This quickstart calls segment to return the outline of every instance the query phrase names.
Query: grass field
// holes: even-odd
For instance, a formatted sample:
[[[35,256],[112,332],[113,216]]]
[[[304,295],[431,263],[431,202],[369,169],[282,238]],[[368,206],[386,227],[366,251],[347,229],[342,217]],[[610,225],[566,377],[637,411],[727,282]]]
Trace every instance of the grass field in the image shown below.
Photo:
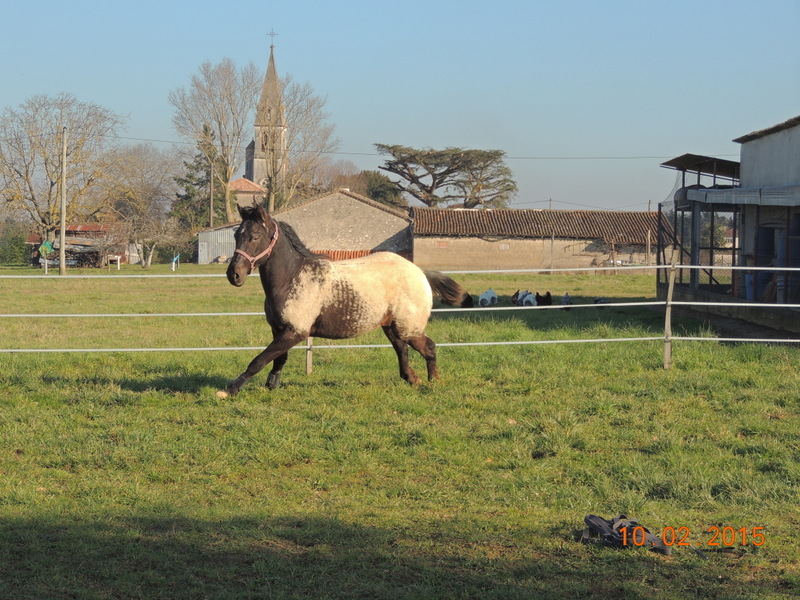
[[[217,400],[213,393],[242,371],[254,352],[193,352],[0,354],[0,598],[490,598],[779,599],[800,595],[800,399],[800,350],[791,346],[676,342],[672,370],[663,370],[661,342],[439,348],[441,381],[412,388],[400,380],[391,349],[318,350],[313,374],[306,376],[303,351],[292,351],[280,390],[267,392],[261,375],[232,400]],[[256,279],[236,290],[223,279],[0,279],[1,313],[132,313],[260,311],[263,296]],[[0,319],[0,348],[79,348],[257,346],[269,341],[263,317]],[[437,342],[662,336],[664,314],[646,307],[436,315],[428,331]],[[653,276],[525,275],[459,276],[475,294],[491,286],[505,298],[518,288],[569,292],[578,303],[601,295],[613,301],[653,298]],[[578,539],[586,513],[609,517],[624,512],[658,533],[671,526],[708,557],[677,545],[669,558],[635,546],[622,551],[581,544]],[[687,319],[675,322],[676,331],[713,338],[713,326]],[[180,273],[221,272],[219,267],[183,266]],[[357,341],[386,343],[378,334]]]

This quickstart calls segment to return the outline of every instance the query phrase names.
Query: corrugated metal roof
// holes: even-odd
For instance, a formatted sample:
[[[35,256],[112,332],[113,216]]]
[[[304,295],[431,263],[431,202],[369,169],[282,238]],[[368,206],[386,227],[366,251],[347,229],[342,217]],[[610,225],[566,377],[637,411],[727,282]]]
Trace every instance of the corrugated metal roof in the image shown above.
[[[701,155],[688,153],[672,159],[661,164],[662,167],[669,168],[684,172],[697,173],[731,179],[738,179],[740,171],[740,163],[736,161]]]
[[[81,234],[87,234],[86,237],[100,237],[114,231],[118,227],[114,224],[102,223],[89,223],[91,224],[66,225],[65,230],[65,235],[71,237],[75,237]],[[30,233],[26,241],[28,244],[40,244],[42,240],[41,236],[37,233]]]
[[[658,228],[658,212],[578,211],[515,209],[487,210],[465,210],[413,208],[414,236],[523,238],[548,238],[552,237],[574,239],[602,239],[607,242],[637,244],[646,244],[648,229],[654,236]]]

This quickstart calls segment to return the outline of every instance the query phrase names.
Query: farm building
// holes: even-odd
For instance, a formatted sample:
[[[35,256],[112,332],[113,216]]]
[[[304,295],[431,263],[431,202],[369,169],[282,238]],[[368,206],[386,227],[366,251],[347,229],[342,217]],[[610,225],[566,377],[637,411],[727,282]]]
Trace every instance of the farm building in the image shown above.
[[[800,304],[800,274],[781,270],[781,267],[800,267],[800,116],[779,124],[732,140],[740,145],[740,163],[687,153],[661,165],[680,172],[680,184],[671,201],[661,206],[661,261],[670,262],[665,249],[675,246],[677,252],[674,259],[677,264],[707,267],[703,269],[682,270],[675,286],[675,299],[714,302],[731,301],[731,307],[702,307],[706,310],[790,331],[800,331],[800,312],[792,309],[767,309],[756,307],[733,307],[733,301],[744,301],[769,304]],[[730,266],[769,267],[769,270],[746,271],[726,269]],[[659,294],[665,297],[667,286],[666,275],[659,275]]]
[[[238,206],[252,206],[254,202],[261,204],[267,195],[266,189],[243,177],[238,179],[231,181],[229,185],[229,191],[236,194],[236,202]]]
[[[655,250],[658,225],[657,212],[630,212],[506,209],[495,210],[413,208],[414,262],[421,267],[453,270],[470,269],[533,269],[593,267],[607,265],[651,264],[651,247]]]
[[[96,223],[78,225],[66,225],[65,230],[65,251],[66,263],[71,266],[86,267],[99,267],[107,264],[110,256],[114,262],[121,263],[132,262],[127,243],[114,238],[115,228],[114,224]],[[42,257],[39,250],[43,240],[39,234],[33,233],[26,240],[31,252],[31,264],[38,266],[42,264]],[[57,264],[59,253],[59,241],[56,237],[52,250],[46,255],[51,264]]]
[[[273,217],[292,226],[302,241],[313,251],[327,254],[335,259],[361,256],[377,251],[390,251],[411,258],[412,246],[409,218],[405,212],[379,203],[345,189],[340,189],[276,212]],[[228,259],[233,256],[235,248],[233,235],[239,223],[233,223],[200,232],[198,236],[198,260],[201,264]]]

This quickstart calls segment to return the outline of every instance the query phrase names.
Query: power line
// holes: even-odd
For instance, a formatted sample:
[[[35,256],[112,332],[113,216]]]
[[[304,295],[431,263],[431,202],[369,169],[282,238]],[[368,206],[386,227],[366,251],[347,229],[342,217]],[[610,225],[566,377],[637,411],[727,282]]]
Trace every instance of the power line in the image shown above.
[[[504,156],[508,160],[531,161],[577,161],[648,160],[667,160],[674,157],[663,155],[588,155],[570,156],[558,155],[526,156]],[[140,142],[194,146],[197,142],[180,140],[169,140],[128,136],[110,135],[105,137],[112,139]],[[325,153],[336,156],[364,156],[379,157],[388,155],[375,152],[334,151]],[[41,133],[40,137],[53,137],[59,135],[58,133]],[[737,154],[714,154],[721,158],[728,157],[737,157]]]

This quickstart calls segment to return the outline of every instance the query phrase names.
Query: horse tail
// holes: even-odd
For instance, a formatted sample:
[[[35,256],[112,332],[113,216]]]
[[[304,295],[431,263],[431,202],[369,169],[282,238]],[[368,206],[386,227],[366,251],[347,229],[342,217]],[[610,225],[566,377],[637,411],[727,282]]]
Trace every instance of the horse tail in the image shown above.
[[[455,281],[442,273],[437,271],[423,271],[426,277],[433,290],[440,295],[444,303],[454,306],[466,308],[473,307],[473,299],[463,287]]]

